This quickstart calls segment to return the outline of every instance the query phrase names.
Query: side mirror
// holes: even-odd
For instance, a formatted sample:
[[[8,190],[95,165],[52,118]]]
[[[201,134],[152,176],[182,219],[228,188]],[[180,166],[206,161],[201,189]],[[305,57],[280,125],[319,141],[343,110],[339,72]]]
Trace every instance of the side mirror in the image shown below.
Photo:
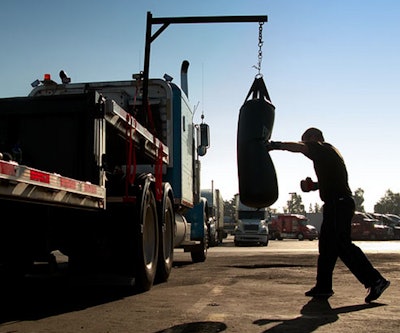
[[[207,124],[203,123],[199,125],[198,134],[198,143],[197,151],[199,156],[204,156],[206,153],[210,145],[210,134],[209,127]]]

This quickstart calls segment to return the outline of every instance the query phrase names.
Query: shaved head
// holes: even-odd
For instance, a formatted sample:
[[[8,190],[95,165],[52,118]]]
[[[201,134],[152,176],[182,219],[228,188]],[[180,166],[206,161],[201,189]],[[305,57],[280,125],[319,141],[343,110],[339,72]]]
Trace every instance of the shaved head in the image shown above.
[[[324,142],[324,139],[322,131],[316,128],[312,127],[311,127],[304,132],[301,138],[301,139],[303,142],[314,141]]]

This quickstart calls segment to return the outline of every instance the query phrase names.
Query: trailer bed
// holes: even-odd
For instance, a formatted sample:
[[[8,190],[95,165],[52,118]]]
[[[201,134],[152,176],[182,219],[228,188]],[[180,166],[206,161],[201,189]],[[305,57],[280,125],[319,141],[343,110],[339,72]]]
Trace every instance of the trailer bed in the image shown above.
[[[106,172],[112,172],[113,166],[126,164],[126,142],[132,141],[139,153],[146,157],[146,163],[155,164],[161,162],[165,164],[169,162],[169,154],[168,147],[113,100],[105,98],[95,90],[81,94],[49,96],[8,98],[0,99],[0,151],[5,157],[11,156],[17,144],[20,154],[17,158],[0,160],[0,199],[86,208],[104,209],[106,205]],[[107,156],[108,165],[104,165],[103,156]]]

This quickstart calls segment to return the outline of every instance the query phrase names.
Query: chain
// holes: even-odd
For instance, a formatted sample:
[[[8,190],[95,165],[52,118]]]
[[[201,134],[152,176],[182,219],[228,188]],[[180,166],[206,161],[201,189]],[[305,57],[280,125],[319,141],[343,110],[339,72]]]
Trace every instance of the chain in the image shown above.
[[[263,26],[264,22],[259,22],[259,28],[258,47],[259,47],[258,54],[258,61],[257,66],[252,66],[258,70],[258,72],[257,77],[262,76],[261,72],[262,54],[262,49],[263,43],[262,36]]]

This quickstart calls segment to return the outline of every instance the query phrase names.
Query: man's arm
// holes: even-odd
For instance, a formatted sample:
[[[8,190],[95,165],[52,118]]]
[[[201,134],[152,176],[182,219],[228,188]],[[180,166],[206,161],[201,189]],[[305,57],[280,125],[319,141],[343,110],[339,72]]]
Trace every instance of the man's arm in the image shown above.
[[[269,141],[271,142],[267,142],[266,147],[268,151],[275,150],[284,150],[292,152],[297,152],[302,153],[305,155],[307,155],[309,151],[307,145],[302,142],[289,142]]]

